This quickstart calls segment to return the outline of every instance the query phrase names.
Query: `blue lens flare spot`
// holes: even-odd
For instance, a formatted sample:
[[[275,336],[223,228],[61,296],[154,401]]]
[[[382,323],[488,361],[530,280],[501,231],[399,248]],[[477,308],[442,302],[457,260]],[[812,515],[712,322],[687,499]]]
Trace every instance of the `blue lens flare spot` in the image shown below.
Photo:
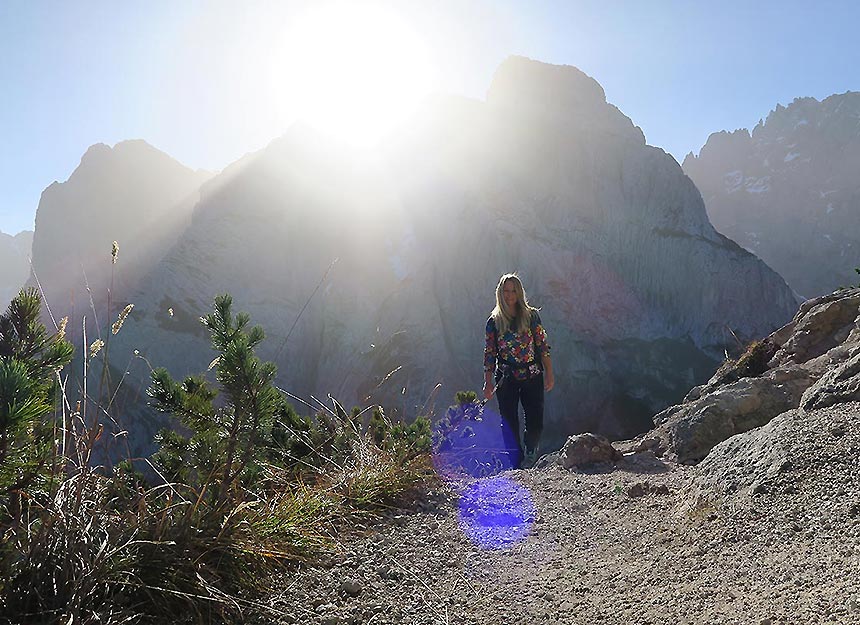
[[[528,489],[505,477],[497,476],[477,480],[465,487],[460,495],[459,513],[460,519],[460,527],[473,543],[484,549],[502,549],[514,545],[522,540],[528,535],[535,520],[535,507]]]
[[[535,508],[528,490],[509,478],[497,476],[477,480],[465,487],[461,493],[459,505],[459,521],[461,529],[475,544],[484,549],[503,549],[518,543],[528,535],[535,520]]]

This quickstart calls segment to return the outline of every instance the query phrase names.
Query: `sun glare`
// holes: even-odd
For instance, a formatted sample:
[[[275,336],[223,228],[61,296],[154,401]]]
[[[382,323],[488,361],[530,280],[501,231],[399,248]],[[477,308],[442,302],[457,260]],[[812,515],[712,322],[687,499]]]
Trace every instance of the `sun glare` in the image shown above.
[[[341,139],[360,146],[371,146],[412,112],[418,104],[434,87],[435,74],[427,49],[415,31],[395,15],[367,5],[355,3],[318,6],[297,19],[285,35],[285,98],[298,112],[301,119]]]

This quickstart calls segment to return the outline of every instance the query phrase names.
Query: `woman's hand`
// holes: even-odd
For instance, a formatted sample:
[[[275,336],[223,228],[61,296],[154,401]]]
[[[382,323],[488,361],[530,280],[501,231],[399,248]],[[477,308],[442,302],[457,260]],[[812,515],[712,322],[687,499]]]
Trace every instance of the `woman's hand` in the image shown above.
[[[490,400],[492,397],[493,393],[493,389],[485,382],[484,386],[483,387],[483,393],[485,400]]]
[[[548,354],[542,354],[542,360],[544,371],[544,388],[547,393],[554,387],[554,377],[552,361]]]

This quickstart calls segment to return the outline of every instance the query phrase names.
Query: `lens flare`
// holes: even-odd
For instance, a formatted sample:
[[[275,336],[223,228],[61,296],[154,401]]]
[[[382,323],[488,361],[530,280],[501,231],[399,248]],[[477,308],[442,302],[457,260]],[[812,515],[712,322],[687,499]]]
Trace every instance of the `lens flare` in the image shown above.
[[[475,544],[485,549],[502,549],[517,543],[527,536],[534,521],[535,511],[529,491],[509,478],[498,474],[507,470],[518,468],[522,459],[518,437],[496,411],[478,402],[473,402],[450,407],[443,418],[438,421],[433,434],[434,464],[437,472],[459,491],[459,522],[461,529]],[[479,478],[462,485],[470,476]]]
[[[507,477],[497,476],[477,480],[465,488],[461,494],[459,506],[459,523],[462,530],[474,543],[482,548],[493,550],[507,548],[521,541],[528,535],[535,520],[535,508],[528,490]]]

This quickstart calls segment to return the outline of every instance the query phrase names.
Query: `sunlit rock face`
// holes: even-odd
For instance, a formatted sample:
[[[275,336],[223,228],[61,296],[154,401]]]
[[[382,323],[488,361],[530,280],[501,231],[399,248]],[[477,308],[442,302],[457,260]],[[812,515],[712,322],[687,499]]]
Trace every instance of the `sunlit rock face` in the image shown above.
[[[68,314],[70,336],[77,337],[83,315],[87,317],[89,337],[95,337],[99,331],[95,325],[96,316],[101,315],[100,323],[106,321],[109,289],[114,311],[123,304],[141,276],[147,274],[188,224],[199,186],[210,174],[191,170],[143,141],[123,141],[112,148],[103,144],[92,145],[83,156],[80,164],[67,181],[53,183],[43,191],[36,216],[36,227],[32,245],[33,259],[31,285],[41,284],[48,304],[57,319]],[[118,242],[119,250],[114,265],[112,255],[113,241]]]
[[[765,334],[789,319],[797,303],[782,279],[757,258],[716,232],[709,222],[699,193],[670,155],[646,145],[642,132],[605,99],[601,86],[578,70],[513,57],[500,66],[485,102],[450,97],[433,99],[379,154],[357,153],[298,126],[257,154],[248,155],[205,185],[189,227],[134,295],[135,313],[111,346],[117,351],[139,349],[153,365],[167,365],[175,377],[203,371],[214,356],[199,320],[217,293],[226,292],[268,332],[260,356],[277,361],[279,386],[305,398],[335,396],[345,405],[382,403],[388,412],[410,417],[447,406],[456,390],[481,389],[485,324],[500,274],[518,269],[533,304],[540,306],[553,348],[557,388],[547,395],[545,446],[559,445],[568,434],[585,430],[623,438],[651,427],[650,415],[681,399],[692,386],[709,378],[728,346]],[[129,379],[144,380],[148,367],[136,360]],[[137,404],[129,397],[125,414],[132,414]]]
[[[24,285],[29,274],[29,262],[28,257],[30,256],[33,237],[33,231],[23,231],[13,236],[0,232],[0,308],[4,312],[8,304]]]
[[[421,129],[394,150],[393,164],[409,214],[406,252],[413,254],[411,282],[399,291],[397,310],[407,310],[407,302],[431,295],[433,305],[417,307],[414,336],[429,337],[415,348],[416,362],[433,372],[431,380],[447,376],[447,388],[461,379],[478,388],[483,324],[490,310],[495,282],[504,271],[519,270],[531,299],[539,305],[553,345],[558,387],[547,396],[547,440],[559,442],[570,432],[589,431],[619,436],[633,429],[648,429],[650,416],[708,373],[736,342],[759,336],[789,320],[797,303],[782,279],[759,260],[713,230],[698,192],[675,161],[662,150],[646,145],[641,131],[612,105],[606,103],[601,86],[578,70],[514,58],[500,66],[485,103],[456,101],[440,104],[429,111]]]
[[[698,156],[687,155],[682,167],[701,191],[710,219],[718,230],[761,258],[782,275],[795,291],[806,298],[831,292],[835,288],[859,282],[854,268],[860,265],[860,180],[857,175],[860,155],[860,92],[829,96],[820,102],[813,98],[798,98],[787,107],[778,106],[750,132],[746,129],[712,134]]]

